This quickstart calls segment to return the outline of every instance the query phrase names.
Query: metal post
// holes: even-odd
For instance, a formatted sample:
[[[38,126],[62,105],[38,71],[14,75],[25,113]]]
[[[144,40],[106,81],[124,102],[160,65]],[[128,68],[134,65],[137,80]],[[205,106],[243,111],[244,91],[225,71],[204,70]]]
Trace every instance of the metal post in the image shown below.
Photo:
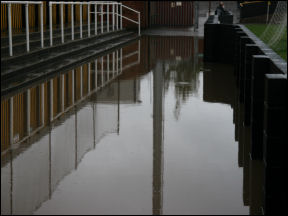
[[[30,98],[30,89],[28,89],[27,92],[27,102],[26,100],[27,106],[27,135],[30,135],[30,125],[31,121],[30,114],[31,109],[30,102],[31,101]]]
[[[13,107],[14,103],[13,101],[13,97],[12,96],[9,100],[9,120],[10,124],[9,127],[10,125],[9,129],[10,141],[10,145],[13,144],[13,140],[14,134],[13,135],[14,119],[14,111]]]
[[[74,6],[75,5],[71,4],[71,37],[73,41],[74,39]]]
[[[74,77],[75,79],[75,73],[73,68],[72,73],[72,86],[71,84],[72,88],[72,104],[74,104],[75,96],[75,82]]]
[[[63,4],[61,4],[60,6],[61,12],[61,16],[60,14],[61,18],[61,40],[63,44],[64,42],[64,24],[63,9]]]
[[[95,17],[95,35],[97,35],[97,30],[98,32],[97,25],[97,20],[98,16],[97,11],[97,5],[96,3],[94,7]]]
[[[107,32],[109,32],[109,4],[106,5],[107,9],[107,13],[106,17],[107,19]]]
[[[44,118],[45,114],[44,101],[44,84],[45,83],[41,84],[41,111],[42,109],[41,116],[42,126],[44,126],[45,122],[44,123],[45,119],[45,116]]]
[[[268,1],[267,4],[267,11],[266,24],[268,23],[269,17],[270,1]]]
[[[44,24],[43,19],[43,2],[41,2],[40,7],[40,21],[41,35],[41,47],[44,48],[44,37],[43,22]]]
[[[116,5],[112,4],[112,28],[113,32],[115,28],[115,6]]]
[[[103,25],[104,20],[102,19],[104,18],[103,15],[103,4],[101,4],[101,33],[103,33],[104,32]]]
[[[88,82],[88,94],[91,90],[91,86],[90,84],[91,76],[91,63],[88,63],[88,80],[87,78]]]
[[[118,2],[116,5],[116,28],[118,31],[119,27],[119,21],[118,23],[119,19],[119,15]]]
[[[123,24],[122,11],[122,3],[120,3],[120,27],[121,31],[123,28]]]
[[[53,46],[53,39],[52,24],[52,15],[53,17],[52,12],[52,5],[53,4],[49,3],[49,20],[50,34],[50,46]]]
[[[138,13],[138,34],[140,37],[141,33],[140,35],[141,28],[141,24],[140,13]]]
[[[9,3],[8,6],[8,24],[9,40],[9,55],[11,56],[13,55],[12,44],[12,28],[11,13],[11,3]]]
[[[83,35],[82,28],[82,5],[81,3],[79,9],[80,7],[80,37],[82,40]]]
[[[98,83],[98,71],[97,62],[97,58],[95,61],[95,87],[96,91],[97,89],[98,85],[97,87]]]
[[[29,9],[28,5],[29,7],[28,3],[26,4],[25,5],[25,11],[26,27],[26,36],[27,48],[27,52],[31,51],[30,50],[29,34]]]
[[[88,37],[90,37],[90,4],[88,4],[87,7],[87,18],[88,20],[87,19],[88,27]]]

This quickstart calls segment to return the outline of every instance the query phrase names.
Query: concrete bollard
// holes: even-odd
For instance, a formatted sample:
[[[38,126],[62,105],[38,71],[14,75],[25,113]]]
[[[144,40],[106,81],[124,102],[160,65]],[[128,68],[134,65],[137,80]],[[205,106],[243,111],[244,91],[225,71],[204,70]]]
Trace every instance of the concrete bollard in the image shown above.
[[[263,55],[254,55],[252,56],[251,87],[251,143],[251,147],[250,154],[252,159],[262,159],[263,149],[263,126],[264,92],[264,75],[269,72],[269,68],[270,60],[267,56]]]
[[[252,67],[252,56],[255,55],[260,54],[260,51],[258,46],[254,44],[246,44],[245,49],[244,69],[245,73],[244,74],[244,117],[244,125],[246,126],[250,126],[251,116],[251,85],[252,73],[251,75]]]

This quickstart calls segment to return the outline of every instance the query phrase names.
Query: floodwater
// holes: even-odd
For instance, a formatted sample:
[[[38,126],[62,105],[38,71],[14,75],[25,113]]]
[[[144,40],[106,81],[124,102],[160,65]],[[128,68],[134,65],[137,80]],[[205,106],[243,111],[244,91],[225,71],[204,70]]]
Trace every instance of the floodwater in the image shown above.
[[[235,123],[238,113],[235,98],[236,92],[234,83],[233,66],[203,63],[203,38],[187,37],[144,36],[140,40],[67,72],[31,86],[1,101],[1,115],[8,118],[1,118],[1,177],[1,214],[150,214],[249,214],[248,203],[244,205],[246,194],[241,152],[237,141],[240,136],[237,131],[240,127]]]

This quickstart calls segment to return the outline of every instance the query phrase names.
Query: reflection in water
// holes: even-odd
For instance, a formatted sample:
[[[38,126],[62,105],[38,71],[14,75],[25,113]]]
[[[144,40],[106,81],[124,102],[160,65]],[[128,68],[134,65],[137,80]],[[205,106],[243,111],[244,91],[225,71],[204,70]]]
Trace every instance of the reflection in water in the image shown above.
[[[250,213],[259,213],[261,189],[259,184],[262,164],[249,159],[249,130],[241,125],[241,107],[237,102],[232,67],[214,64],[202,66],[203,39],[190,37],[169,37],[147,36],[138,41],[65,72],[41,83],[30,86],[23,91],[1,100],[1,160],[1,214],[8,214],[149,214],[180,214],[246,214],[248,209],[241,204],[242,191],[245,205],[250,205]],[[235,125],[235,137],[239,145],[239,165],[244,171],[242,188],[242,172],[236,167],[237,147],[233,140],[232,120]]]

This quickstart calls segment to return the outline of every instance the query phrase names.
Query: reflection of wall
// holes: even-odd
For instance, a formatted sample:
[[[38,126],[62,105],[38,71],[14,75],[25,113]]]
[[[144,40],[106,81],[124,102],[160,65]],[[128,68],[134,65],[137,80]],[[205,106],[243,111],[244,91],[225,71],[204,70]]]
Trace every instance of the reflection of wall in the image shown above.
[[[12,165],[13,169],[12,174],[12,201],[13,214],[31,214],[34,210],[38,206],[49,197],[49,136],[47,135],[37,142],[37,145],[34,145],[22,154],[13,160]]]
[[[235,80],[233,71],[233,67],[229,65],[215,64],[214,64],[210,66],[206,64],[205,66],[204,64],[205,70],[203,76],[204,83],[203,84],[203,97],[204,101],[208,102],[219,103],[224,103],[232,105],[234,103],[235,91]]]

